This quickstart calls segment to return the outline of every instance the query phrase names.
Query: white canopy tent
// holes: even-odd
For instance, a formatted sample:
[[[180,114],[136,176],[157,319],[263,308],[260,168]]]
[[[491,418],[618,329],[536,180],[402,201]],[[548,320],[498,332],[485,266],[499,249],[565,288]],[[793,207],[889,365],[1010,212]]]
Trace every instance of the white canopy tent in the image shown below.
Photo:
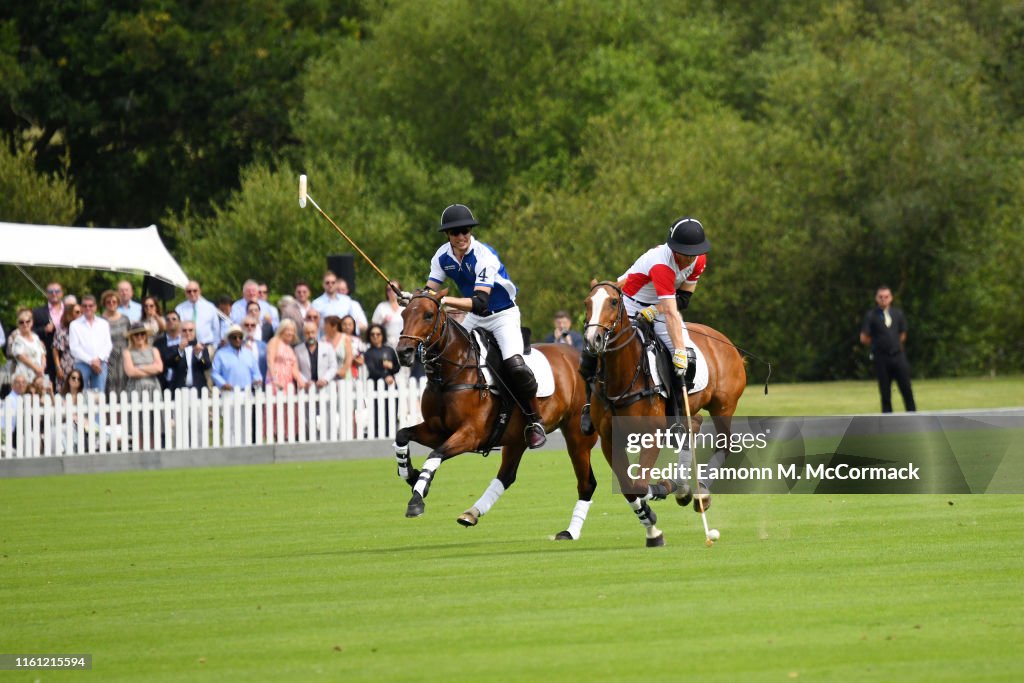
[[[84,268],[125,272],[142,272],[183,289],[189,279],[177,262],[166,249],[155,225],[144,228],[90,228],[24,224],[0,222],[0,264],[52,267]]]

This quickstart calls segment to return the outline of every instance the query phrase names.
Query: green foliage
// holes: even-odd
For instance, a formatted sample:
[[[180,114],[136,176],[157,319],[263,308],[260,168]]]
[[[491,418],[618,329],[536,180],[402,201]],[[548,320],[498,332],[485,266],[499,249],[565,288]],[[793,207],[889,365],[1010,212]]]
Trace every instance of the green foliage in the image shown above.
[[[832,266],[821,273],[823,282],[834,281],[858,287],[866,308],[870,289],[883,281],[891,285],[910,315],[918,369],[978,371],[977,356],[956,352],[977,337],[973,298],[986,296],[981,289],[963,287],[965,270],[987,267],[980,249],[995,237],[994,198],[1010,167],[1000,157],[1021,154],[1020,145],[1006,146],[1007,139],[990,123],[998,115],[983,82],[982,53],[972,29],[952,10],[943,15],[917,6],[881,17],[858,15],[851,3],[839,5],[810,30],[783,40],[775,50],[761,56],[765,82],[763,113],[767,120],[787,123],[840,160],[825,201],[831,210],[844,214],[851,230],[840,232],[828,244],[838,252]],[[808,302],[855,304],[854,290],[838,291],[826,285],[823,299]],[[823,351],[840,349],[838,330],[825,322]],[[829,362],[809,376],[824,376],[825,367],[841,368],[837,358],[824,358]]]
[[[42,174],[36,171],[32,151],[24,146],[15,145],[7,138],[0,136],[0,221],[44,225],[73,225],[81,210],[81,203],[70,180],[65,172]],[[0,292],[0,309],[5,323],[9,323],[15,309],[21,306],[36,306],[41,304],[43,297],[14,265],[0,264],[4,285]],[[72,291],[85,285],[91,276],[85,272],[66,269],[26,268],[26,272],[42,286],[51,280],[58,280]]]
[[[14,3],[0,13],[0,25],[16,28],[20,39],[18,62],[25,79],[4,89],[2,126],[33,138],[43,168],[54,168],[70,150],[71,167],[85,202],[84,219],[110,225],[148,225],[169,209],[180,210],[189,199],[193,207],[204,209],[211,199],[224,198],[237,184],[241,167],[264,155],[272,154],[290,139],[289,113],[299,102],[302,94],[295,76],[305,60],[343,33],[339,19],[358,16],[358,8],[322,0],[260,0],[244,3],[194,3],[158,0],[135,3],[68,3],[44,0],[32,3]],[[0,31],[0,45],[7,45],[6,31]]]
[[[78,198],[65,169],[58,173],[42,174],[36,171],[34,155],[27,146],[15,144],[5,136],[0,136],[0,221],[60,225],[72,225],[82,211],[82,203]]]
[[[206,292],[237,294],[244,279],[265,279],[273,292],[291,293],[296,280],[308,280],[315,292],[329,254],[356,253],[349,243],[309,204],[302,210],[297,205],[297,171],[287,164],[275,169],[256,164],[243,174],[242,187],[225,206],[215,205],[212,216],[184,214],[167,221],[176,235],[186,272],[200,280]],[[424,254],[433,252],[441,238],[436,231],[442,193],[471,194],[467,179],[454,172],[432,177],[410,159],[397,154],[389,161],[394,171],[387,185],[395,192],[411,198],[412,209],[367,201],[367,182],[349,162],[323,159],[311,162],[303,170],[309,177],[308,193],[343,232],[361,248],[385,274],[406,284],[423,284],[429,266]],[[359,257],[355,258],[359,297],[366,308],[382,298],[383,279]]]
[[[524,175],[533,181],[562,181],[591,117],[628,102],[642,110],[672,103],[680,93],[694,91],[696,99],[713,96],[715,89],[728,80],[728,45],[723,27],[711,18],[663,9],[662,3],[642,3],[627,10],[620,2],[567,0],[553,3],[503,2],[472,3],[465,0],[449,0],[437,3],[399,3],[372,22],[372,40],[347,40],[312,64],[306,83],[306,105],[296,130],[305,144],[355,157],[382,177],[388,173],[382,162],[388,149],[399,146],[426,160],[468,169],[476,181],[499,191],[509,179]],[[651,26],[664,26],[665,32],[651,32]]]
[[[0,126],[34,145],[41,168],[56,169],[68,158],[86,220],[128,225],[166,215],[186,267],[212,292],[236,292],[246,276],[269,278],[275,292],[287,292],[295,279],[317,280],[327,254],[353,251],[325,221],[295,207],[296,174],[307,172],[313,197],[384,271],[411,287],[422,284],[430,255],[444,239],[435,231],[441,209],[454,201],[470,204],[482,224],[477,236],[499,250],[520,289],[524,320],[536,330],[547,330],[553,310],[566,307],[579,317],[591,278],[617,277],[642,252],[661,241],[671,220],[688,213],[703,220],[715,248],[688,317],[717,326],[741,345],[773,360],[783,379],[867,376],[867,355],[856,336],[877,284],[889,283],[910,320],[909,356],[917,374],[964,374],[1024,369],[1020,296],[1014,283],[1023,269],[1019,224],[1024,202],[1024,136],[1021,132],[1024,11],[1008,0],[950,4],[939,0],[783,1],[762,6],[736,2],[458,0],[330,3],[325,0],[261,0],[254,6],[151,2],[129,8],[89,2],[82,12],[57,1],[0,9]],[[359,260],[359,282],[365,305],[376,299],[375,274]]]

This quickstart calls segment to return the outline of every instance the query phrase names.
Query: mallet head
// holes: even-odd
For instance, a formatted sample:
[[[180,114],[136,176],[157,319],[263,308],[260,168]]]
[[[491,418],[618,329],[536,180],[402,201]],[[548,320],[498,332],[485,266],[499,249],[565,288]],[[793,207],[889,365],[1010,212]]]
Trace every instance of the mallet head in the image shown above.
[[[307,176],[303,174],[299,176],[299,195],[298,199],[300,208],[305,208],[307,201]]]

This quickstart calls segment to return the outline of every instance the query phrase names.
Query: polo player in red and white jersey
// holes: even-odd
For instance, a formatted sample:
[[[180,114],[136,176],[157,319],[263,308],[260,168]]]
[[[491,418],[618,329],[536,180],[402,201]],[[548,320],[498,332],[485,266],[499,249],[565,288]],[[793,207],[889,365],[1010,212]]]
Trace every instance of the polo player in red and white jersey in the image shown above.
[[[703,225],[695,218],[685,217],[678,220],[671,226],[666,243],[652,248],[639,257],[617,281],[625,296],[626,312],[631,318],[639,314],[653,324],[654,331],[672,352],[672,362],[679,377],[685,377],[688,368],[687,347],[692,345],[680,312],[688,307],[689,301],[707,264],[706,254],[711,246],[705,235]],[[581,417],[581,425],[585,434],[592,434],[594,429],[590,417],[589,395],[597,363],[597,357],[584,351],[579,370],[587,382],[587,401]]]

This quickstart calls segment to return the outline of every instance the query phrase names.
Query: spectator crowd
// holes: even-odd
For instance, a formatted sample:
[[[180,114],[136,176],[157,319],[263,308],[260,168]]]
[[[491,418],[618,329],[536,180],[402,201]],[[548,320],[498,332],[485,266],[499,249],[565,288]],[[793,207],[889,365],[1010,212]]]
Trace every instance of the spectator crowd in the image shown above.
[[[2,419],[0,438],[17,445],[18,437],[13,418],[23,397],[39,396],[42,401],[60,394],[74,407],[86,392],[143,394],[184,389],[218,388],[222,393],[261,390],[275,393],[326,387],[330,383],[375,380],[392,387],[400,370],[396,349],[403,325],[399,281],[384,287],[384,295],[368,319],[360,302],[351,296],[347,282],[329,270],[322,278],[322,293],[315,297],[308,282],[296,282],[292,293],[270,303],[268,285],[252,279],[242,283],[239,299],[225,294],[209,300],[198,281],[188,281],[179,304],[166,307],[156,296],[144,296],[136,302],[133,284],[125,279],[99,294],[67,292],[60,282],[49,282],[44,291],[46,301],[34,308],[19,308],[12,319],[0,317],[0,398]],[[581,346],[582,337],[570,329],[569,313],[558,311],[548,341]],[[76,409],[67,419],[86,428],[84,444],[78,444],[77,431],[71,437],[80,448],[97,435],[98,418]],[[383,414],[374,409],[370,435],[383,434],[381,421],[398,412],[396,399],[382,402]],[[266,413],[264,428],[279,432],[276,416]],[[150,432],[154,444],[165,436],[154,422]],[[411,370],[412,377],[423,377],[424,369],[417,363]],[[236,432],[243,427],[233,424],[226,428]],[[459,311],[449,311],[458,320]]]
[[[45,302],[35,308],[21,308],[7,325],[0,323],[0,346],[7,358],[0,366],[1,397],[15,400],[23,394],[76,395],[81,391],[118,392],[218,388],[222,391],[246,391],[264,387],[275,392],[364,378],[392,383],[399,370],[395,349],[402,327],[402,311],[392,287],[385,286],[385,296],[368,319],[360,302],[349,294],[348,282],[327,270],[322,278],[322,293],[314,299],[308,282],[296,282],[292,293],[270,303],[268,285],[251,279],[242,284],[239,299],[224,295],[209,300],[196,280],[186,284],[183,301],[165,310],[159,298],[149,295],[136,302],[133,284],[125,279],[98,295],[66,292],[60,282],[50,282],[45,289]],[[413,376],[423,376],[419,365],[413,368]]]

